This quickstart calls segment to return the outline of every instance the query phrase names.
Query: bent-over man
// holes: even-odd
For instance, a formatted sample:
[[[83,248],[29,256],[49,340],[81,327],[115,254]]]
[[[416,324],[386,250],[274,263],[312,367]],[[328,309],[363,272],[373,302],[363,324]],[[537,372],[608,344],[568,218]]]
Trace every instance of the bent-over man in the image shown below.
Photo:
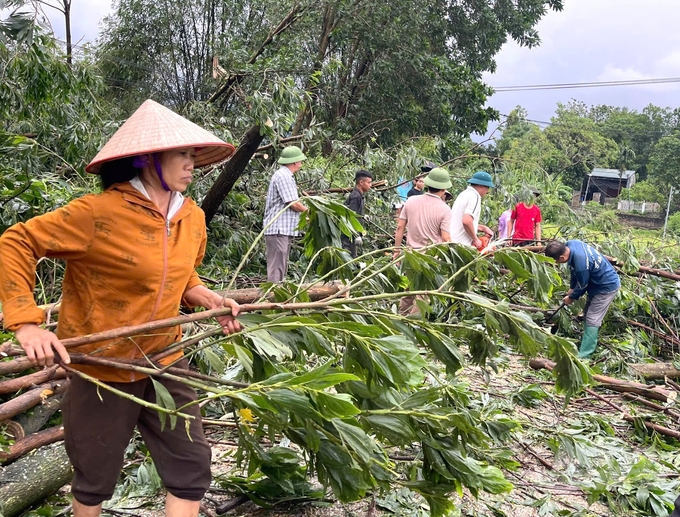
[[[578,356],[582,358],[588,358],[593,354],[597,346],[599,329],[608,309],[620,288],[620,279],[614,268],[606,258],[593,247],[579,240],[570,240],[565,243],[553,241],[546,246],[545,255],[553,259],[560,264],[566,263],[571,271],[570,289],[563,299],[564,305],[569,305],[579,299],[583,294],[587,292],[587,299],[585,307],[585,323],[584,332]]]

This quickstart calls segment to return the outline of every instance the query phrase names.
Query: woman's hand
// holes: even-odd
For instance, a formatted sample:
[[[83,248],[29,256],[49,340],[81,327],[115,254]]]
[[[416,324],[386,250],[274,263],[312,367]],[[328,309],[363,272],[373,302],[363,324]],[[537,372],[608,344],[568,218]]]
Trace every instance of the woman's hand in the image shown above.
[[[19,328],[15,333],[15,337],[25,352],[27,357],[33,365],[46,366],[51,366],[54,362],[54,351],[56,351],[62,362],[66,364],[70,364],[70,358],[65,348],[57,336],[53,333],[34,324],[26,324]]]
[[[219,299],[216,306],[211,308],[230,307],[232,311],[231,315],[218,317],[216,318],[219,324],[222,326],[224,334],[230,334],[238,332],[243,328],[236,319],[239,313],[240,305],[235,300],[219,296],[217,293],[214,293]]]
[[[201,306],[209,310],[225,307],[230,307],[232,311],[231,315],[221,316],[216,318],[218,322],[222,327],[225,334],[230,334],[239,332],[242,328],[239,322],[235,319],[239,312],[240,307],[238,303],[232,299],[226,298],[202,285],[197,285],[185,292],[184,299],[193,306]]]

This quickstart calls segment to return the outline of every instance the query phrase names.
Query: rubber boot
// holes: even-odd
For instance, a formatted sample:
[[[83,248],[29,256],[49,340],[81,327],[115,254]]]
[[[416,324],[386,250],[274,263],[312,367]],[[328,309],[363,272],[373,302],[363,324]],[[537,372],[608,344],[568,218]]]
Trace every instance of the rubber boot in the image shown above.
[[[598,338],[599,327],[591,326],[585,326],[584,333],[582,339],[581,345],[579,349],[578,357],[582,359],[589,358],[594,352],[597,346]]]

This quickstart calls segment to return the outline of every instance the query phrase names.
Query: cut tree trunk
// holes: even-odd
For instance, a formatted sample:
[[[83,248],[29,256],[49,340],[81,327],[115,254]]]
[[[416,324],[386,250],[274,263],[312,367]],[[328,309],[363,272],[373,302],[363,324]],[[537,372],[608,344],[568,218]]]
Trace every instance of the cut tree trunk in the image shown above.
[[[631,364],[630,367],[637,373],[646,379],[663,379],[667,377],[675,379],[680,378],[680,371],[675,368],[671,363],[651,363],[649,364]]]
[[[0,468],[0,509],[4,517],[14,517],[30,506],[41,501],[69,482],[74,474],[63,444],[54,444],[42,448],[21,458],[10,465]]]
[[[36,407],[29,413],[26,412],[17,416],[15,419],[22,427],[27,436],[40,430],[59,409],[63,394],[50,397]]]
[[[599,383],[603,387],[614,391],[628,393],[634,393],[648,399],[657,400],[663,402],[667,402],[675,399],[676,394],[669,391],[658,388],[649,388],[647,385],[618,379],[601,375],[592,375],[593,379]],[[546,369],[552,371],[556,363],[546,359],[532,359],[529,364],[534,370]]]
[[[259,125],[254,125],[248,131],[242,139],[235,153],[228,162],[222,166],[222,171],[214,182],[204,199],[201,207],[205,214],[206,220],[206,224],[209,225],[224,200],[244,171],[253,155],[264,138]]]

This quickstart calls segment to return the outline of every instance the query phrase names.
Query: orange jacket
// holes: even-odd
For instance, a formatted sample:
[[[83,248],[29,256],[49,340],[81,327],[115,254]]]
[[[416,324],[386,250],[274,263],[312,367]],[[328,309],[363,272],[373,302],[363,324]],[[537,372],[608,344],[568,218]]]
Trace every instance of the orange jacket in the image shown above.
[[[89,195],[73,201],[64,207],[9,228],[0,238],[0,292],[5,328],[12,331],[28,323],[40,324],[45,321],[45,312],[37,307],[33,295],[36,263],[41,257],[58,258],[67,262],[62,288],[62,300],[56,334],[61,339],[177,316],[185,291],[202,284],[195,270],[203,258],[206,244],[205,215],[192,199],[186,199],[178,213],[167,223],[154,204],[128,183],[122,183],[98,195]],[[117,358],[140,358],[163,349],[180,339],[181,331],[178,326],[135,337],[107,341],[73,348],[68,351]],[[77,369],[105,381],[130,382],[146,377],[133,372],[103,367],[73,365]],[[165,365],[180,357],[183,353],[179,352],[162,360]]]

